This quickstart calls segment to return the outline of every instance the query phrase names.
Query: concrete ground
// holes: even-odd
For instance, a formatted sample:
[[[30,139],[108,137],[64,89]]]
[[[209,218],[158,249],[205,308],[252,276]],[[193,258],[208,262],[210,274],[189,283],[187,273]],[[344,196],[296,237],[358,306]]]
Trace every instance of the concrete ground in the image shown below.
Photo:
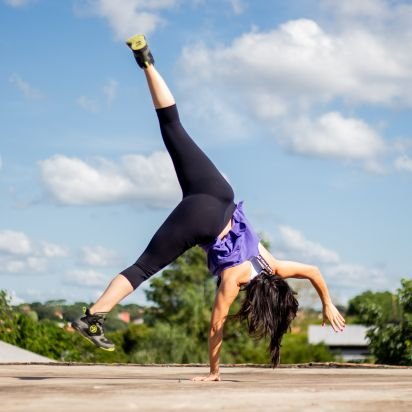
[[[0,410],[5,412],[24,411],[63,411],[77,412],[82,411],[94,412],[113,411],[213,411],[217,410],[242,412],[269,411],[386,411],[412,411],[412,369],[346,368],[317,367],[303,368],[283,368],[275,369],[251,367],[222,367],[222,382],[192,382],[191,377],[208,373],[207,367],[147,366],[124,365],[0,364]]]

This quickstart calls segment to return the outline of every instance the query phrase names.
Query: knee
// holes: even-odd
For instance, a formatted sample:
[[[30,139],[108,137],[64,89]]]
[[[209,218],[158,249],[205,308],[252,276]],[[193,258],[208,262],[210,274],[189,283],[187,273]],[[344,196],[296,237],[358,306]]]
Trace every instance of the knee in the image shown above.
[[[130,266],[121,272],[119,273],[121,274],[129,281],[135,291],[140,285],[142,283],[150,277],[152,275],[145,273],[145,271],[138,265],[137,261],[136,263]]]

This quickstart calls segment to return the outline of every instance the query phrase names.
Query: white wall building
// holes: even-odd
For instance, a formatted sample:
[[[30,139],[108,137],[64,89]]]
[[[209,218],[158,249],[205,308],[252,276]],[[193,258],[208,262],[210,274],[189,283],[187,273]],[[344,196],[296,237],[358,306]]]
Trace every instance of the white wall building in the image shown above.
[[[368,346],[368,341],[366,337],[367,327],[363,325],[346,325],[343,332],[335,332],[331,326],[309,325],[308,332],[308,340],[310,344],[324,343],[330,350],[333,353],[341,356],[344,361],[362,361],[369,355]]]

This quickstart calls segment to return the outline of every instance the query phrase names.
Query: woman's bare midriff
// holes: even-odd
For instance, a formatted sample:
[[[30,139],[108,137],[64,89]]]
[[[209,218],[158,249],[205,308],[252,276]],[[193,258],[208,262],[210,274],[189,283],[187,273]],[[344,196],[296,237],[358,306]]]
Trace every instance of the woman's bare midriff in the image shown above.
[[[225,227],[222,231],[218,236],[219,239],[221,239],[229,232],[232,227],[232,220],[231,218]]]

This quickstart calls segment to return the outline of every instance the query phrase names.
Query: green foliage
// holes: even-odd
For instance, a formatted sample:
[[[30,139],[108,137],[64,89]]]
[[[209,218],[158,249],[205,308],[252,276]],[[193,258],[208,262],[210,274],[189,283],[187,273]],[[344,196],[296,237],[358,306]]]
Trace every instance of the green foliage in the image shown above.
[[[205,264],[205,254],[201,248],[193,248],[187,252],[173,263],[168,270],[164,270],[161,277],[152,280],[147,298],[155,303],[157,308],[152,315],[152,325],[158,329],[156,333],[151,336],[157,348],[163,347],[162,343],[166,342],[165,352],[159,359],[174,359],[174,362],[208,362],[207,345],[211,311],[216,290],[215,282],[209,273]],[[224,343],[222,347],[221,358],[221,363],[268,363],[268,341],[255,342],[248,334],[246,327],[235,320],[230,319],[225,323],[224,332]],[[306,334],[302,334],[300,340],[293,339],[288,333],[284,340],[284,348],[281,355],[283,363],[295,363],[299,357],[305,361],[326,360],[333,360],[332,356],[324,345],[308,345]],[[236,313],[240,307],[240,303],[243,298],[243,292],[241,292],[231,307],[230,314]],[[178,342],[177,349],[174,342]],[[160,327],[159,318],[162,323]],[[146,348],[144,354],[148,353]]]
[[[326,362],[334,360],[334,356],[324,344],[320,344],[312,345],[308,343],[307,336],[303,334],[286,334],[283,339],[281,353],[281,363],[287,364],[294,363],[319,362]]]
[[[122,338],[121,334],[117,333],[110,335],[114,342],[118,344],[119,350],[113,353],[105,352],[97,348],[82,337],[57,325],[55,321],[44,319],[39,321],[32,315],[32,311],[27,313],[18,312],[11,307],[9,300],[5,291],[0,291],[0,340],[7,342],[55,360],[64,361],[107,362],[127,362],[128,358],[122,349]],[[49,311],[52,317],[55,317],[52,311]],[[42,306],[37,303],[36,308]],[[41,313],[47,313],[46,310]]]
[[[62,311],[63,317],[66,322],[71,322],[78,318],[79,316],[82,312],[83,307],[88,306],[88,304],[84,302],[77,302],[71,305],[66,305],[62,306]]]
[[[82,312],[82,306],[89,306],[81,301],[69,306],[64,300],[50,301],[43,304],[37,302],[30,305],[22,305],[14,310],[10,306],[4,291],[0,296],[0,338],[9,342],[53,359],[67,361],[100,362],[171,363],[208,363],[208,334],[211,312],[216,292],[216,283],[206,267],[206,259],[204,251],[200,248],[193,248],[180,257],[157,277],[152,278],[146,296],[155,305],[144,309],[144,324],[126,324],[117,318],[119,311],[128,310],[133,318],[142,318],[142,306],[136,305],[118,306],[109,315],[105,325],[106,335],[116,343],[116,352],[106,352],[97,348],[82,337],[61,327],[78,317]],[[225,324],[221,363],[269,363],[268,342],[256,342],[248,336],[247,329],[236,320],[230,319]],[[305,332],[297,334],[288,334],[284,337],[282,349],[282,363],[291,363],[312,361],[331,360],[332,356],[323,345],[308,345]],[[231,306],[231,314],[236,313],[244,296],[242,291]]]
[[[396,307],[394,311],[394,304],[397,304],[394,301],[394,296],[389,292],[377,292],[367,291],[349,300],[347,315],[353,317],[353,323],[363,323],[364,321],[363,307],[366,306],[374,305],[384,319],[385,321],[389,321],[393,316],[396,312]]]
[[[370,341],[369,347],[377,362],[380,363],[402,365],[412,365],[412,280],[402,279],[401,286],[397,294],[390,294],[389,292],[377,293],[367,292],[353,299],[357,303],[351,307],[356,307],[357,313],[360,321],[370,326],[367,336]]]
[[[39,302],[34,302],[30,304],[31,309],[37,313],[39,321],[40,320],[46,320],[44,319],[53,320],[60,320],[60,318],[55,314],[58,312],[62,313],[61,305],[57,303],[55,302],[57,301],[50,301],[43,304]],[[25,305],[20,305],[23,306]]]
[[[161,277],[155,278],[151,281],[149,290],[146,293],[148,300],[154,302],[157,308],[155,319],[156,325],[158,321],[183,326],[187,337],[197,341],[207,339],[207,330],[209,325],[211,309],[216,289],[216,285],[213,279],[208,272],[205,263],[205,254],[203,250],[199,248],[192,248],[173,263],[169,269],[164,270]]]
[[[10,305],[10,301],[6,292],[0,289],[0,339],[8,343],[16,345],[17,344],[18,336],[16,332],[16,326],[18,317],[17,313],[15,313]]]

